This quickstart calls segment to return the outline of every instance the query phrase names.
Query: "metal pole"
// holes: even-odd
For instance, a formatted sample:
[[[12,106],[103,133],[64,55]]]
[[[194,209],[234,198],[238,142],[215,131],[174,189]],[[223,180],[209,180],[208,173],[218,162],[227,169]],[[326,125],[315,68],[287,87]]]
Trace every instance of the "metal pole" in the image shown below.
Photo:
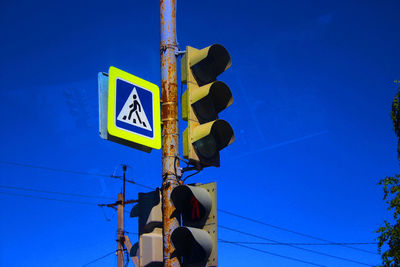
[[[171,216],[174,209],[170,196],[173,189],[178,185],[175,170],[178,166],[178,160],[175,159],[179,152],[178,139],[178,110],[176,58],[175,52],[177,47],[176,38],[176,0],[160,0],[160,22],[161,40],[160,44],[161,56],[161,117],[163,129],[162,132],[162,163],[163,167],[162,174],[163,234],[163,245],[164,267],[180,266],[178,259],[176,257],[172,258],[173,247],[170,239],[172,231],[179,226],[178,220]]]
[[[124,267],[124,198],[123,194],[118,194],[118,224],[117,233],[118,237],[117,240],[118,248],[117,253],[118,263],[118,267]]]

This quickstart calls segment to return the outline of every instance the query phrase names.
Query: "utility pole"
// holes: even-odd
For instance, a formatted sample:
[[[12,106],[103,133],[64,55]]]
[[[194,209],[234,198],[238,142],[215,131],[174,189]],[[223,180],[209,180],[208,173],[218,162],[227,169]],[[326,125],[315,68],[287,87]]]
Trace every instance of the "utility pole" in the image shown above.
[[[178,184],[175,171],[179,164],[177,157],[179,152],[178,127],[178,106],[176,54],[177,47],[176,36],[176,0],[160,0],[160,27],[161,39],[160,43],[161,61],[161,107],[162,135],[162,201],[163,223],[163,247],[164,267],[171,267],[180,266],[178,259],[176,257],[172,258],[173,248],[171,241],[171,234],[179,225],[177,218],[171,216],[174,209],[171,199],[171,192]]]
[[[117,232],[118,236],[117,240],[118,248],[117,253],[118,263],[118,267],[124,267],[124,195],[122,194],[118,194],[118,225]]]
[[[115,203],[107,204],[98,204],[98,206],[103,207],[110,207],[116,209],[115,206],[117,206],[118,221],[117,232],[117,247],[118,247],[117,251],[118,267],[124,267],[124,247],[128,242],[131,248],[130,241],[125,239],[124,220],[124,208],[126,204],[138,203],[138,200],[125,200],[125,192],[126,174],[127,166],[123,164],[123,186],[122,193],[118,194],[118,199]],[[132,181],[127,180],[131,183]]]
[[[124,267],[124,246],[125,240],[124,221],[124,217],[125,197],[125,193],[126,173],[127,167],[128,166],[124,165],[122,166],[123,170],[123,187],[122,194],[118,194],[118,224],[117,231],[118,237],[117,241],[118,245],[117,255],[118,261],[118,267]]]

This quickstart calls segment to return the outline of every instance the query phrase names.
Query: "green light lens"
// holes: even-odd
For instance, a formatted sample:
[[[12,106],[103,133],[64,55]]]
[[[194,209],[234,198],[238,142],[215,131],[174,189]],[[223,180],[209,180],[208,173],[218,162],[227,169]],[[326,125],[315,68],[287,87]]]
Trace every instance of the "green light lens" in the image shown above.
[[[209,159],[215,156],[215,155],[218,151],[216,142],[213,136],[209,135],[193,143],[193,145],[197,153],[202,157]]]

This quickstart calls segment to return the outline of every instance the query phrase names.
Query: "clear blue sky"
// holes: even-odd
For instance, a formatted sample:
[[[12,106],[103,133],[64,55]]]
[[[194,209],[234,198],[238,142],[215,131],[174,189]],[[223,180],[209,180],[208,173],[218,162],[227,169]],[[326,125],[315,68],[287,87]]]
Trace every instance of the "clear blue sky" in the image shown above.
[[[178,1],[177,20],[178,41],[183,50],[186,45],[201,48],[217,42],[224,45],[232,56],[232,67],[218,78],[230,85],[235,103],[220,115],[234,127],[236,142],[221,152],[221,168],[209,168],[187,180],[191,182],[218,182],[218,208],[272,225],[334,242],[375,242],[374,232],[388,215],[382,200],[382,190],[376,183],[383,177],[398,172],[395,137],[390,120],[391,101],[396,91],[393,81],[400,78],[400,2],[395,0],[379,1],[206,1]],[[129,164],[128,178],[152,187],[161,186],[161,154],[159,150],[148,154],[101,139],[98,134],[97,73],[113,66],[160,85],[159,39],[159,1],[4,1],[0,3],[0,111],[1,117],[0,148],[0,266],[81,266],[116,249],[116,216],[112,209],[101,210],[96,205],[48,200],[57,199],[97,204],[113,202],[121,189],[120,181],[106,177],[70,173],[13,165],[6,162],[108,175],[121,173],[120,164]],[[353,245],[370,253],[339,246],[297,246],[314,252],[281,245],[245,244],[264,252],[224,243],[218,243],[219,266],[308,266],[312,263],[327,266],[362,266],[357,261],[371,266],[380,262],[374,245]],[[314,243],[323,242],[221,213],[217,216],[219,225],[281,242],[300,243]],[[270,242],[220,228],[217,236],[224,240],[250,242]],[[97,196],[102,198],[90,198],[21,190],[9,187]],[[114,266],[116,256],[109,256],[88,266]],[[128,184],[127,197],[133,199],[146,189]],[[137,232],[137,219],[126,218],[126,231]]]

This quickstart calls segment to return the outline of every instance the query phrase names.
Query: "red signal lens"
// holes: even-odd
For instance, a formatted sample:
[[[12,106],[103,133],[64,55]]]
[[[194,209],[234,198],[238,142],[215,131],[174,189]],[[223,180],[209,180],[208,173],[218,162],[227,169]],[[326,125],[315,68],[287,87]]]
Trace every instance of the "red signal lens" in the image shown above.
[[[197,199],[193,196],[192,195],[190,202],[192,209],[192,220],[199,219],[200,219],[200,214],[199,203]]]

